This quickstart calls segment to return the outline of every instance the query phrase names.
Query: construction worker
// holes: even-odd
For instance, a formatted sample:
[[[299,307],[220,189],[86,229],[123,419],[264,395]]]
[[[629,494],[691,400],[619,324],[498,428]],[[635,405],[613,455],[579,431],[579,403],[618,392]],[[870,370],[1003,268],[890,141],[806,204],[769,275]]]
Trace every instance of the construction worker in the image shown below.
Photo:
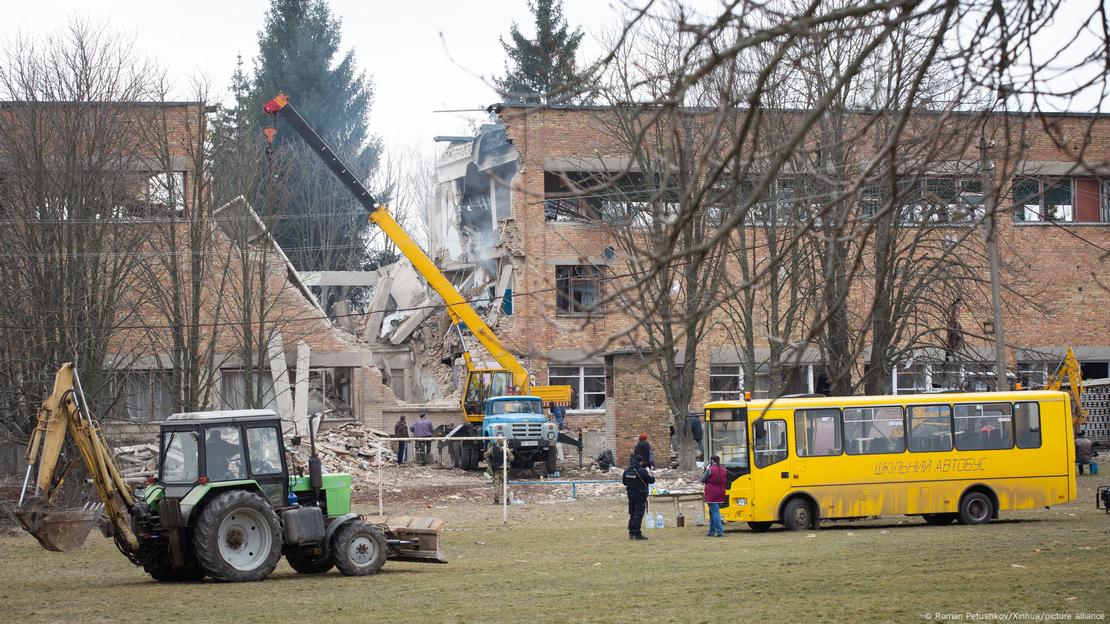
[[[504,439],[498,439],[495,444],[490,444],[482,456],[485,461],[487,466],[487,473],[491,476],[494,489],[494,504],[501,504],[501,495],[505,488],[503,467],[506,458],[510,465],[514,458],[513,451],[509,448],[503,451],[505,443]],[[506,501],[510,500],[507,496]]]

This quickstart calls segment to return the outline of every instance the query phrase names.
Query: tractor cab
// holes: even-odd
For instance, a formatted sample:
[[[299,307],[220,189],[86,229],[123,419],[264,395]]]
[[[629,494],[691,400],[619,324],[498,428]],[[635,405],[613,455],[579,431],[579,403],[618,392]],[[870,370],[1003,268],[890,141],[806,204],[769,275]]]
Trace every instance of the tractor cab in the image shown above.
[[[158,484],[164,486],[166,497],[185,498],[195,486],[254,482],[270,504],[276,507],[285,506],[287,499],[289,482],[279,416],[271,410],[231,410],[202,413],[187,413],[171,415],[161,426]]]

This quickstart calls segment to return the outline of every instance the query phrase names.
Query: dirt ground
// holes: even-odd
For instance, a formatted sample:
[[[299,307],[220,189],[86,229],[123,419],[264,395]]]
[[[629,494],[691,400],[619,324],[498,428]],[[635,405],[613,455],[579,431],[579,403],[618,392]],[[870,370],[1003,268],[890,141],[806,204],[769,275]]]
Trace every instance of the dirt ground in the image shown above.
[[[1110,615],[1110,516],[1094,508],[1095,485],[1110,484],[1110,476],[1080,478],[1080,499],[1053,509],[1003,513],[1000,520],[980,527],[932,527],[915,518],[896,517],[857,523],[825,524],[820,531],[751,533],[744,526],[728,525],[724,539],[707,539],[703,527],[675,528],[670,512],[666,529],[649,531],[646,543],[627,540],[625,500],[616,484],[579,488],[577,501],[556,486],[516,486],[517,497],[526,502],[509,507],[509,524],[501,524],[501,508],[488,503],[492,491],[482,476],[448,470],[412,467],[386,470],[387,513],[436,515],[447,521],[442,546],[451,563],[444,565],[389,562],[376,577],[346,578],[334,571],[322,576],[299,576],[282,561],[271,578],[259,584],[157,584],[117,553],[110,541],[93,536],[83,548],[67,555],[43,551],[32,538],[17,532],[0,537],[0,619],[13,622],[190,621],[346,622],[365,621],[440,622],[719,622],[723,621],[852,622],[969,621],[979,619],[1105,621]],[[562,477],[614,479],[620,475],[570,471]],[[358,505],[360,512],[376,513],[376,482],[372,496]],[[691,521],[699,505],[685,504],[682,510]]]

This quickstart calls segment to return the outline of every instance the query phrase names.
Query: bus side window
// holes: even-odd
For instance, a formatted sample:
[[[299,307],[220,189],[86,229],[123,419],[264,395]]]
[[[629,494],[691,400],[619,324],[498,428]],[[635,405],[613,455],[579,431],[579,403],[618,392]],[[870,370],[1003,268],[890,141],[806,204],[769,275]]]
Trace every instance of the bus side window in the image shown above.
[[[909,428],[908,432],[909,450],[913,452],[948,451],[952,449],[952,431],[951,408],[947,405],[916,405],[909,407],[908,414]]]
[[[756,467],[761,468],[766,467],[783,460],[787,458],[786,427],[786,420],[769,420],[759,419],[753,423],[753,436],[754,440],[753,447]]]
[[[1030,402],[1015,403],[1015,427],[1017,435],[1017,448],[1041,448],[1041,429],[1039,413],[1039,404]]]
[[[832,456],[841,454],[841,419],[840,410],[833,408],[795,410],[795,427],[796,453],[798,457],[813,456]]]

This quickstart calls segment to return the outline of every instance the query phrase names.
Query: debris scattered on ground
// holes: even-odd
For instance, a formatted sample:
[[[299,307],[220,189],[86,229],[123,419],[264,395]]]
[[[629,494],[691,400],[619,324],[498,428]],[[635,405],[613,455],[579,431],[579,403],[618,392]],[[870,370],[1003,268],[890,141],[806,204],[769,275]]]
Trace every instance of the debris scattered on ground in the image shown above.
[[[123,476],[126,480],[141,479],[156,475],[158,468],[158,446],[153,443],[117,447],[113,449],[113,457]]]
[[[379,455],[382,462],[394,462],[396,458],[389,441],[389,433],[369,428],[357,422],[347,422],[333,429],[318,432],[316,439],[316,450],[325,473],[351,473],[355,483],[365,482],[372,478],[376,484]],[[309,440],[302,438],[300,444],[294,447],[287,438],[286,444],[291,456],[290,470],[295,473],[300,472],[307,473],[311,447]]]

